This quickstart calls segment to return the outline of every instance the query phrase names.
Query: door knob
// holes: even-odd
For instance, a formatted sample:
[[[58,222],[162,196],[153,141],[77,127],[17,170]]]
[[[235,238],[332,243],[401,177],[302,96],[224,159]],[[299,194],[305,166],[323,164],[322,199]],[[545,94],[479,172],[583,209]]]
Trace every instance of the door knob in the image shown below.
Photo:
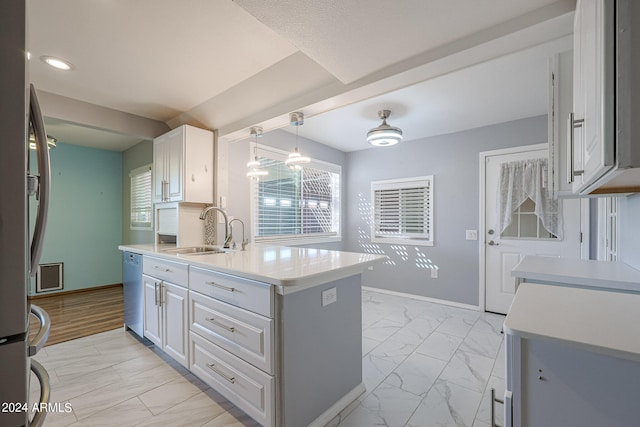
[[[493,235],[494,234],[494,230],[493,229],[489,229],[488,232],[489,235]]]
[[[488,243],[488,245],[493,246],[498,246],[499,244],[500,243],[496,243],[494,240],[490,240]]]

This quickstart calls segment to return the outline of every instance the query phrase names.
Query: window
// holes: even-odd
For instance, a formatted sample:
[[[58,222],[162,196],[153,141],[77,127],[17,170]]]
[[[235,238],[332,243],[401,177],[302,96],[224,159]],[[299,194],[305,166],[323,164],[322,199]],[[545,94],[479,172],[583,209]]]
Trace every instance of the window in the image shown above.
[[[147,165],[131,171],[130,175],[131,195],[130,228],[133,230],[152,230],[152,190],[151,165]]]
[[[374,210],[371,241],[381,243],[433,246],[433,175],[413,178],[379,181],[371,182],[372,198]]]
[[[269,148],[259,150],[259,159],[262,169],[268,170],[268,175],[252,182],[253,204],[253,225],[255,241],[299,240],[303,243],[327,241],[334,241],[340,238],[340,184],[341,170],[340,166],[314,160],[299,170],[289,169],[284,163],[286,153]]]

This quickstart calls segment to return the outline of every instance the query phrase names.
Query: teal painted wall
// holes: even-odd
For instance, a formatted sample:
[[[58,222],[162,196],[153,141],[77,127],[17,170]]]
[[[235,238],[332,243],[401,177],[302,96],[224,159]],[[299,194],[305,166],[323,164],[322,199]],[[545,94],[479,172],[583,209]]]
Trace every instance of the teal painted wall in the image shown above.
[[[50,209],[41,263],[64,262],[64,291],[114,284],[122,282],[122,261],[120,251],[116,248],[121,244],[122,232],[122,153],[67,144],[59,142],[57,147],[50,151],[52,176]],[[32,198],[30,210],[33,217],[35,210],[35,203]],[[35,281],[32,280],[30,294],[35,294]],[[33,165],[35,155],[30,157]]]
[[[130,207],[131,201],[130,172],[137,168],[153,163],[153,141],[143,141],[130,148],[122,153],[122,244],[128,245],[135,244],[153,243],[154,239],[154,234],[152,230],[131,230],[130,225]]]

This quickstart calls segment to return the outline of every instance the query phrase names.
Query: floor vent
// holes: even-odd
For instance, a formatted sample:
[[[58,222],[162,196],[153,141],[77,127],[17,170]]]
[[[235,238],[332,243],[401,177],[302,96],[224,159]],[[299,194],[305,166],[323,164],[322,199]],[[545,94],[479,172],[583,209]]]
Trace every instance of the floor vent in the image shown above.
[[[36,276],[36,293],[44,292],[63,289],[63,263],[51,263],[49,264],[40,264]]]

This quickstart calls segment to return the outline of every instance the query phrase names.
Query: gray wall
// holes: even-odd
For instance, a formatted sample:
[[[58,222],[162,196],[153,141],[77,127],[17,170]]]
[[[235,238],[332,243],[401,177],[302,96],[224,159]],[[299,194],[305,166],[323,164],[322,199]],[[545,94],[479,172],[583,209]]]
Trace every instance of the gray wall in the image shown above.
[[[248,139],[230,144],[228,153],[229,165],[229,193],[227,201],[227,210],[228,214],[242,220],[246,226],[246,235],[250,237],[250,179],[246,177],[247,169],[246,165],[253,153],[253,140]],[[346,153],[307,139],[299,137],[298,144],[300,152],[315,159],[342,166],[342,175],[343,181],[342,190],[342,200],[345,201],[345,191],[347,172],[345,167],[346,163]],[[265,134],[258,140],[259,144],[268,146],[289,152],[295,147],[295,135],[281,130],[276,130]],[[343,231],[343,242],[335,243],[308,245],[300,245],[335,250],[343,250],[345,230],[344,226],[348,201],[342,203]],[[234,228],[234,241],[239,242],[240,238]]]
[[[623,262],[637,269],[640,269],[640,194],[620,198],[620,247],[619,249],[621,253]]]
[[[131,202],[130,179],[129,175],[132,170],[153,162],[153,142],[150,140],[143,141],[132,147],[122,153],[122,243],[126,245],[131,244],[136,244],[153,243],[153,231],[139,230],[131,230],[130,225],[130,208]]]
[[[390,258],[390,262],[375,266],[375,271],[365,271],[362,285],[394,291],[473,305],[479,305],[479,258],[478,241],[465,241],[465,229],[479,229],[479,152],[515,146],[547,142],[547,120],[546,115],[451,134],[402,143],[397,146],[353,152],[347,155],[346,200],[348,213],[345,231],[345,250],[360,252],[382,252]],[[370,243],[370,221],[367,214],[370,210],[370,181],[418,176],[434,174],[434,247],[375,244]],[[431,279],[429,264],[436,265],[439,270],[439,278]]]

